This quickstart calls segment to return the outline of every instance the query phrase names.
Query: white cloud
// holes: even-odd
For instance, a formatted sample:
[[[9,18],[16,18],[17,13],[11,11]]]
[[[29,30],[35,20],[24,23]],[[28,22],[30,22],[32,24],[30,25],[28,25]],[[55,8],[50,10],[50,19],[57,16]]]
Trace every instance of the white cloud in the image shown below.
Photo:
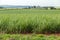
[[[34,5],[47,6],[60,6],[60,0],[0,0],[0,5]]]

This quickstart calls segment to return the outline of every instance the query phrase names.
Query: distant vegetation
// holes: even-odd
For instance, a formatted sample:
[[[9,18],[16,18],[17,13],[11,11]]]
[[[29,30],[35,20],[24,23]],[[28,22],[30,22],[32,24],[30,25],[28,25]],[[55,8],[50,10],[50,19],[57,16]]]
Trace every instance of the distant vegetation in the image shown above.
[[[37,8],[43,10],[41,9],[46,10],[53,10],[60,9],[60,8],[51,6],[47,6],[43,7],[39,6],[11,6],[7,5],[9,6],[0,6],[0,10],[1,8],[5,8],[8,9],[6,8],[11,9],[26,9]]]
[[[1,10],[3,7],[0,7]]]
[[[37,10],[37,8],[43,10],[55,10],[60,9],[60,8],[56,7],[48,6],[50,7],[46,6],[46,7],[34,6],[30,7],[30,6],[27,8],[26,9],[36,8]]]

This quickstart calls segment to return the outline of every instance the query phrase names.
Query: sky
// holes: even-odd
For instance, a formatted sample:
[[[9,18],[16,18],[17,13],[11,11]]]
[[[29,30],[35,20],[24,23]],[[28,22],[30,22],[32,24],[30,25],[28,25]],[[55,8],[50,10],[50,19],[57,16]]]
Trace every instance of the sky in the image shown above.
[[[0,0],[0,5],[24,5],[37,6],[60,6],[60,0]]]

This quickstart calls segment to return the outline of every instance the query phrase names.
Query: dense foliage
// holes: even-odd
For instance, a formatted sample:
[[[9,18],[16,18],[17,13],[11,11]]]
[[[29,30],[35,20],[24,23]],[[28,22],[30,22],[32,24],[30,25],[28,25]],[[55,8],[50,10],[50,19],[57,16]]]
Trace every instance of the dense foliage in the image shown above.
[[[33,9],[12,9],[8,10],[4,9],[5,10],[0,10],[0,33],[60,33],[60,10],[47,10]]]

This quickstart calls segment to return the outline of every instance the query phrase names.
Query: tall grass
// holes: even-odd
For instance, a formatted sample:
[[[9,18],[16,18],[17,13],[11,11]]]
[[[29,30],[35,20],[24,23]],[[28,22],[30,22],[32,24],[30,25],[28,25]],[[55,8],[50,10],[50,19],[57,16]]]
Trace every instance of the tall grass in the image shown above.
[[[59,34],[60,30],[60,14],[0,14],[1,15],[0,18],[0,32],[5,33],[53,33],[58,32]]]

